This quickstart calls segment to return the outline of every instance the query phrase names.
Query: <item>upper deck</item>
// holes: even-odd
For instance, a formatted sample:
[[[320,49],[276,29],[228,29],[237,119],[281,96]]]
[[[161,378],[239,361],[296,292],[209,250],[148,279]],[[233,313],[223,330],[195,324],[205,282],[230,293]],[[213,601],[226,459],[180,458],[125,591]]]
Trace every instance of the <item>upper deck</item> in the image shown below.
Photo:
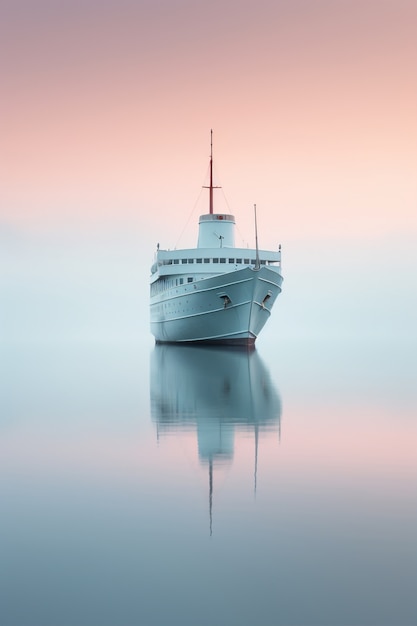
[[[256,266],[256,250],[247,248],[197,248],[177,250],[158,250],[155,256],[155,261],[151,269],[151,283],[160,277],[187,274],[204,274],[211,275],[229,272],[248,266]],[[280,267],[281,263],[281,250],[273,251],[259,250],[259,261],[261,266],[266,265]]]

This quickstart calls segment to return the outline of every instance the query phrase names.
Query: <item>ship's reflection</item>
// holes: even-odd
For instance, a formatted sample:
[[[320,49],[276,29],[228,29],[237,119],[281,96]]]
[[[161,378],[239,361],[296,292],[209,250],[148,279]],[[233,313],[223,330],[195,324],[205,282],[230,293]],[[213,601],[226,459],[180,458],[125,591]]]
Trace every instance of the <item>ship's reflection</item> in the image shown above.
[[[200,463],[208,464],[209,482],[210,528],[213,487],[213,466],[232,461],[234,450],[234,437],[236,430],[254,434],[254,486],[256,492],[258,446],[258,437],[261,432],[275,431],[280,435],[281,401],[267,369],[256,350],[249,352],[230,348],[160,345],[156,345],[151,355],[150,380],[151,414],[157,428],[158,437],[166,433],[196,431]]]

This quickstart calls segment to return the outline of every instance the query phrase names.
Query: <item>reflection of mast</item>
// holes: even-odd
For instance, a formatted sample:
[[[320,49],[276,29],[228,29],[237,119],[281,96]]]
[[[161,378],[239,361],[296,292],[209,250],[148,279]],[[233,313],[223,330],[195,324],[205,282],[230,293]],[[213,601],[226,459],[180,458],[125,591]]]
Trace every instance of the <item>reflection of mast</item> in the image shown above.
[[[254,495],[256,498],[257,480],[258,451],[259,428],[257,411],[255,406],[253,394],[252,375],[252,371],[250,362],[248,359],[248,375],[250,395],[250,403],[251,413],[253,417],[254,421],[255,448],[255,454],[254,477]],[[255,217],[256,215],[256,204],[255,206]]]
[[[209,465],[209,508],[210,530],[210,536],[212,536],[212,507],[213,485],[213,463],[212,458],[210,458]]]
[[[255,428],[255,458],[254,479],[254,494],[256,498],[257,478],[257,474],[258,454],[258,426],[256,423]]]

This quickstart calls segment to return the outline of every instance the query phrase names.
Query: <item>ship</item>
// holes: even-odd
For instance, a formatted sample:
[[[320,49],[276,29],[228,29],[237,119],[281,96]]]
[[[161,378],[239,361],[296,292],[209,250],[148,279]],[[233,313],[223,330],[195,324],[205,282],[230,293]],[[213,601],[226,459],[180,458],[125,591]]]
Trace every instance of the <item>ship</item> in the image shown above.
[[[150,287],[150,327],[156,343],[186,343],[239,346],[254,348],[256,340],[271,315],[272,308],[281,290],[283,279],[281,271],[281,245],[275,251],[258,249],[256,206],[254,204],[255,248],[235,247],[235,218],[233,214],[214,212],[214,189],[219,188],[213,185],[213,132],[211,130],[208,192],[209,198],[208,213],[200,215],[197,248],[165,250],[158,245],[151,268]]]

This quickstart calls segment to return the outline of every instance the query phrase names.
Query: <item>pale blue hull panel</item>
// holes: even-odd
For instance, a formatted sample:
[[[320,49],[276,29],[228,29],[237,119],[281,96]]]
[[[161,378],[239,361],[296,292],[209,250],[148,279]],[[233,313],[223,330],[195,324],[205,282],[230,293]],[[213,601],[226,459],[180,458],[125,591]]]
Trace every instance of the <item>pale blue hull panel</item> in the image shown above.
[[[262,267],[259,271],[247,266],[243,269],[199,280],[167,290],[151,298],[151,331],[157,342],[194,342],[253,343],[270,316],[271,309],[281,290],[282,276],[275,268]]]

